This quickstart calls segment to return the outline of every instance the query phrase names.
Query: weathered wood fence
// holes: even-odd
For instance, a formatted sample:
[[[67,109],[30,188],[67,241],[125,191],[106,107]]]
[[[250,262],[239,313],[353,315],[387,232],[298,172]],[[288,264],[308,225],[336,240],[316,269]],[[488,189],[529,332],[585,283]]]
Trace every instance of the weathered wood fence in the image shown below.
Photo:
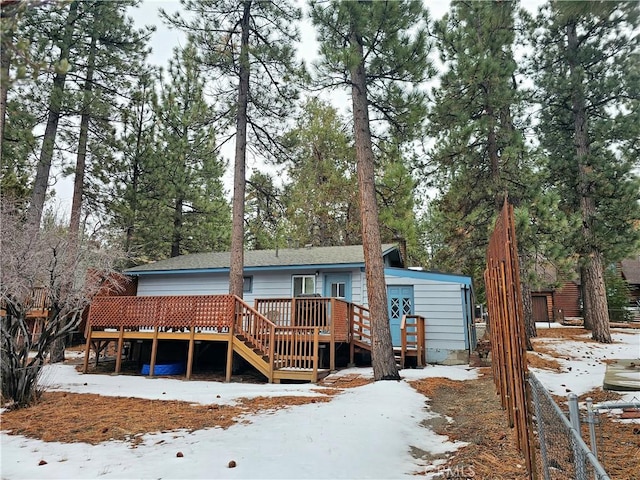
[[[487,251],[487,266],[484,272],[489,320],[493,377],[497,389],[500,395],[502,406],[506,409],[510,426],[515,429],[518,447],[525,457],[530,478],[536,478],[535,450],[532,440],[532,423],[528,405],[525,325],[520,282],[513,207],[505,198],[504,204],[495,226]]]

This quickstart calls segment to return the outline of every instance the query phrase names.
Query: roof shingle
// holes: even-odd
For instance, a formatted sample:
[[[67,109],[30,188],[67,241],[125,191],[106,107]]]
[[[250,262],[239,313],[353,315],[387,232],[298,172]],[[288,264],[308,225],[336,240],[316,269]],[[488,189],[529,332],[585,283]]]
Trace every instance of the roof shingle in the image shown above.
[[[351,246],[317,247],[289,248],[274,250],[250,250],[244,252],[244,267],[270,267],[348,264],[364,264],[363,245],[353,245]],[[230,265],[230,252],[209,252],[184,255],[126,269],[126,273],[132,274],[157,271],[171,271],[209,269],[228,269]],[[382,244],[383,255],[397,248],[396,244]]]

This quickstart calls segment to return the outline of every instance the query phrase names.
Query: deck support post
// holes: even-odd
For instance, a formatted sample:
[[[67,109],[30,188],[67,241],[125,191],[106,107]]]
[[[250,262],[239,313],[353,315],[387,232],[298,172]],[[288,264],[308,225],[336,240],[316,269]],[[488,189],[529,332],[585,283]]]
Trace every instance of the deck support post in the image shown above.
[[[120,373],[121,369],[122,352],[123,346],[124,330],[124,326],[121,326],[119,330],[116,358],[115,369],[115,373],[118,374]]]
[[[84,355],[83,373],[87,373],[88,372],[88,368],[89,358],[91,346],[91,341],[92,327],[88,325],[87,332],[87,337]]]
[[[153,377],[155,374],[155,368],[157,352],[158,342],[158,336],[159,330],[157,324],[154,328],[152,344],[152,348],[151,355],[149,373],[149,377]]]
[[[231,381],[233,362],[233,351],[234,347],[233,346],[235,333],[234,332],[235,322],[235,318],[229,327],[228,346],[227,352],[226,367],[226,375],[225,380],[227,383]]]
[[[193,359],[195,340],[195,326],[191,324],[190,329],[190,333],[188,350],[188,354],[186,374],[186,379],[189,380],[191,379],[193,363]]]
[[[329,355],[330,353],[330,363],[329,368],[331,372],[335,371],[335,359],[336,355],[335,340],[335,318],[331,318],[330,321],[330,347],[329,345],[330,350]],[[334,317],[334,313],[336,309],[336,303],[335,299],[331,299],[331,307],[332,317]]]
[[[317,384],[318,380],[318,374],[319,352],[319,328],[315,326],[314,330],[313,345],[313,371],[312,382]]]

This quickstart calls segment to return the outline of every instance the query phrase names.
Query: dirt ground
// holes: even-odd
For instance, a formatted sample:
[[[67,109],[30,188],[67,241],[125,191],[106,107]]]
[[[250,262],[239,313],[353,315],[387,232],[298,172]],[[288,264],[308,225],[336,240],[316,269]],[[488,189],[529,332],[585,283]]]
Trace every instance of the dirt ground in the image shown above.
[[[448,436],[452,440],[467,442],[468,445],[457,450],[447,461],[445,467],[439,467],[440,478],[511,479],[528,479],[525,458],[518,452],[512,430],[508,426],[506,416],[500,405],[500,400],[495,391],[490,368],[481,368],[482,375],[479,379],[471,381],[454,381],[444,378],[432,378],[414,381],[410,384],[429,399],[429,408],[443,416],[430,426],[436,433]],[[453,421],[446,421],[447,416]]]
[[[52,392],[45,393],[37,406],[1,414],[2,430],[48,441],[99,443],[112,439],[128,441],[134,449],[144,433],[182,429],[227,428],[237,422],[250,422],[250,414],[287,408],[310,402],[328,402],[348,388],[356,388],[372,381],[356,375],[331,379],[319,383],[326,389],[317,389],[325,395],[312,398],[298,397],[263,397],[241,400],[235,405],[195,405],[185,402],[109,397],[87,394]],[[505,411],[501,408],[489,367],[480,368],[482,375],[478,380],[460,382],[442,378],[435,378],[412,381],[411,385],[427,398],[429,409],[444,416],[424,423],[438,433],[469,444],[455,452],[436,471],[444,472],[439,478],[465,478],[503,480],[527,479],[524,457],[516,450],[514,434],[507,424]],[[606,451],[606,467],[613,479],[620,480],[640,479],[637,472],[640,455],[640,432],[631,425],[623,425],[602,415],[603,421],[599,433],[603,447]],[[539,331],[541,336],[559,336],[575,339],[586,332],[581,329],[547,329]],[[529,353],[530,362],[539,368],[558,369],[560,364],[549,358],[532,360],[537,354]],[[592,396],[596,402],[620,398],[615,393],[596,390],[580,397]],[[552,352],[539,345],[538,351]],[[411,452],[416,456],[423,456],[425,452]]]

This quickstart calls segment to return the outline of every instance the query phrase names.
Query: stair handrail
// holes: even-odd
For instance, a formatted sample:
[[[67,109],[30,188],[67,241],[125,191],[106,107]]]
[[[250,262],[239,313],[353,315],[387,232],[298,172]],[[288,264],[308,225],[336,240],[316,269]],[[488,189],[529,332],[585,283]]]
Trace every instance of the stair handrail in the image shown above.
[[[291,326],[277,325],[262,314],[256,309],[249,305],[242,299],[236,296],[236,301],[234,325],[234,332],[243,335],[249,340],[253,347],[258,349],[261,355],[268,357],[269,369],[273,372],[276,368],[276,363],[284,359],[295,357],[296,361],[304,363],[305,359],[311,366],[317,379],[319,338],[319,327],[303,326]],[[279,347],[281,336],[289,335],[291,344],[288,348],[296,348],[294,332],[308,332],[311,342],[307,352],[297,352],[292,356],[291,352],[281,351]],[[243,318],[247,313],[251,316],[250,325],[243,325]],[[268,335],[259,335],[266,329],[268,329]],[[256,321],[261,324],[257,326]]]
[[[400,328],[401,338],[401,350],[400,354],[401,354],[400,368],[404,369],[405,365],[406,354],[407,346],[407,332],[406,328],[407,320],[407,316],[405,313],[402,317]]]
[[[369,314],[370,310],[366,307],[352,303],[351,326],[352,340],[362,345],[372,345],[371,325],[370,320],[370,316],[365,314]],[[364,328],[369,329],[369,333],[365,333]],[[360,313],[355,313],[357,308]],[[360,319],[360,321],[356,320],[356,316]]]
[[[426,363],[425,327],[425,318],[420,315],[407,314],[403,315],[400,327],[401,337],[401,363],[403,367],[407,350],[410,344],[415,347],[417,356],[417,366],[424,366]],[[415,325],[416,331],[414,332],[407,332],[407,326],[411,327]],[[409,336],[417,338],[413,341],[409,342],[408,338]],[[413,319],[415,322],[408,322],[409,319]]]
[[[273,349],[275,334],[276,324],[267,318],[239,297],[234,296],[235,300],[234,331],[247,336],[255,347],[259,349],[262,354],[268,356],[271,368],[273,368]],[[264,341],[265,335],[255,334],[260,331],[255,321],[250,320],[249,329],[244,328],[243,321],[244,313],[239,311],[238,307],[242,308],[252,316],[269,328],[268,337],[268,342]]]

